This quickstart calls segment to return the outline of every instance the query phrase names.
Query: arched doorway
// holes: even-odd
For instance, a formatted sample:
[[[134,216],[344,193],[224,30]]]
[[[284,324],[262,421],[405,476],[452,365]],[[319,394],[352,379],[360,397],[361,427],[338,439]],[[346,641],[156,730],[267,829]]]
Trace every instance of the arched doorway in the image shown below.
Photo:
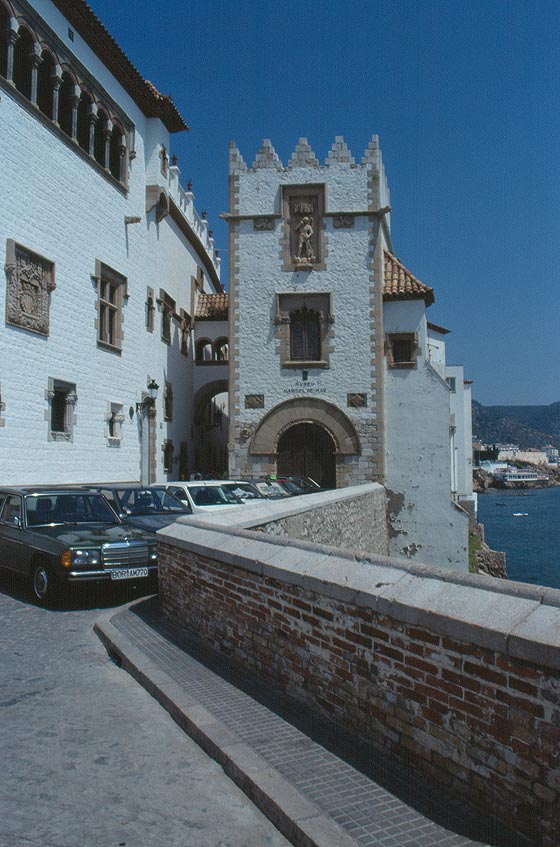
[[[228,470],[228,453],[227,448],[229,424],[228,395],[228,384],[226,380],[215,380],[200,388],[195,397],[195,451],[191,463],[191,471],[199,472],[204,476],[211,475],[220,479]]]
[[[336,488],[336,474],[335,443],[330,434],[319,424],[306,422],[292,425],[282,433],[278,442],[277,453],[277,468],[279,474],[284,475],[309,476],[324,488]]]

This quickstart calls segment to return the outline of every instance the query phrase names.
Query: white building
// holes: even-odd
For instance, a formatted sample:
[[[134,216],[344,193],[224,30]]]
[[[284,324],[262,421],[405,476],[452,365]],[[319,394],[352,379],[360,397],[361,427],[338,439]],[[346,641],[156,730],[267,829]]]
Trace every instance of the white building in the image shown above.
[[[176,479],[197,471],[249,476],[275,472],[307,473],[329,488],[377,480],[388,488],[391,554],[467,568],[467,514],[456,505],[469,497],[466,442],[470,435],[470,391],[460,369],[446,366],[443,334],[429,329],[425,314],[435,295],[396,259],[391,240],[389,193],[376,136],[357,165],[341,137],[336,139],[324,165],[320,165],[306,141],[301,140],[286,168],[266,141],[249,169],[234,145],[230,154],[230,301],[219,283],[220,262],[207,221],[195,211],[192,190],[181,188],[179,168],[169,153],[172,135],[188,127],[174,105],[139,74],[83,0],[0,0],[0,159],[4,212],[0,225],[0,249],[4,249],[6,272],[0,291],[7,308],[0,332],[0,481],[4,484]]]
[[[168,158],[172,134],[188,128],[172,102],[141,77],[84,1],[68,0],[0,0],[0,159],[3,214],[0,223],[0,250],[4,250],[6,270],[0,285],[0,297],[6,304],[5,320],[0,331],[0,478],[3,483],[174,479],[195,468],[194,399],[198,384],[194,362],[193,329],[199,295],[222,292],[219,277],[220,264],[206,221],[195,212],[193,194],[179,185],[179,168]],[[150,405],[148,386],[160,386],[154,405]]]
[[[327,486],[343,486],[374,480],[384,482],[388,492],[391,553],[458,567],[467,567],[467,513],[457,505],[460,495],[469,497],[467,464],[470,460],[470,388],[462,380],[462,369],[454,369],[449,378],[461,377],[460,399],[451,392],[445,361],[445,344],[434,339],[435,364],[431,364],[426,309],[434,300],[433,290],[416,279],[394,256],[391,242],[389,192],[376,136],[357,165],[342,138],[337,137],[323,166],[319,163],[305,138],[301,139],[285,167],[267,139],[249,168],[235,145],[230,149],[230,208],[226,217],[230,225],[230,473],[244,476],[277,473],[308,474]]]

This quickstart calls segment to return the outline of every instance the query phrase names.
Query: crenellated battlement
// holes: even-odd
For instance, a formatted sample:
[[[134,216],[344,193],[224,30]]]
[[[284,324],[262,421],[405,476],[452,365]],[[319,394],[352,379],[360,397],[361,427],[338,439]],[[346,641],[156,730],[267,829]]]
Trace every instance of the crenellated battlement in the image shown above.
[[[344,184],[344,197],[338,197],[338,208],[349,211],[348,200],[351,195],[355,202],[353,208],[381,209],[390,206],[390,195],[377,134],[373,135],[358,163],[342,136],[336,136],[322,165],[306,138],[300,137],[286,165],[281,160],[270,139],[264,139],[250,167],[246,162],[235,142],[231,141],[229,147],[229,174],[235,184],[230,212],[245,214],[254,213],[254,195],[249,208],[240,197],[248,198],[252,189],[243,190],[240,185],[250,186],[257,180],[259,184],[259,203],[263,205],[262,214],[271,210],[266,208],[264,182],[274,193],[276,184],[319,182]],[[337,207],[331,184],[330,195],[331,211]],[[278,204],[271,194],[268,206],[272,203]],[[390,218],[385,222],[390,227]],[[364,195],[359,199],[360,190]]]
[[[298,168],[317,168],[345,165],[353,168],[374,166],[378,171],[383,172],[383,167],[378,135],[373,135],[358,165],[342,136],[336,136],[322,166],[306,138],[299,138],[295,148],[286,166],[281,161],[270,139],[264,139],[260,148],[256,154],[252,167],[248,167],[235,142],[231,141],[229,147],[229,171],[231,176],[238,173],[255,172],[262,169],[274,169],[280,171],[286,171]]]

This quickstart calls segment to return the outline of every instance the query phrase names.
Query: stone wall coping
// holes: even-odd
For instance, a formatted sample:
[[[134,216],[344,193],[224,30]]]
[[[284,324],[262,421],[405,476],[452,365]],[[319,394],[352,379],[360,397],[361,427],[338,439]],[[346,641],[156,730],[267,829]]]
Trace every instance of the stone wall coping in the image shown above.
[[[560,669],[560,590],[534,585],[504,581],[399,559],[371,555],[364,551],[342,551],[335,547],[280,537],[265,536],[261,532],[213,524],[205,517],[201,519],[184,518],[157,533],[161,541],[178,548],[255,574],[309,590],[334,600],[369,608],[378,613],[415,626],[425,627],[438,634],[507,654],[511,657]]]
[[[277,500],[268,500],[249,502],[245,502],[243,507],[234,506],[219,513],[219,522],[222,527],[240,528],[253,528],[260,526],[331,504],[381,491],[385,497],[383,486],[378,483],[364,483],[366,484],[339,489],[329,490],[292,497],[287,497]],[[207,516],[197,512],[196,519],[215,524],[218,516],[214,511]]]

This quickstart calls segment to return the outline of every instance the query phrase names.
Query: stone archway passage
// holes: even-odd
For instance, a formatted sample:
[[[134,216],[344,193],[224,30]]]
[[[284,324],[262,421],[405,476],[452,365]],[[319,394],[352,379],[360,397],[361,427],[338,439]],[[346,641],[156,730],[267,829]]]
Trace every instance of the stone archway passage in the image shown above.
[[[335,443],[332,437],[321,425],[313,423],[299,423],[290,427],[283,432],[278,442],[277,467],[279,474],[312,477],[322,488],[336,488],[336,470]]]
[[[293,398],[278,405],[265,415],[259,423],[251,441],[250,454],[276,456],[280,439],[285,431],[297,424],[315,424],[327,432],[334,444],[336,456],[358,455],[362,452],[359,437],[351,419],[339,408],[333,404],[318,398]]]

